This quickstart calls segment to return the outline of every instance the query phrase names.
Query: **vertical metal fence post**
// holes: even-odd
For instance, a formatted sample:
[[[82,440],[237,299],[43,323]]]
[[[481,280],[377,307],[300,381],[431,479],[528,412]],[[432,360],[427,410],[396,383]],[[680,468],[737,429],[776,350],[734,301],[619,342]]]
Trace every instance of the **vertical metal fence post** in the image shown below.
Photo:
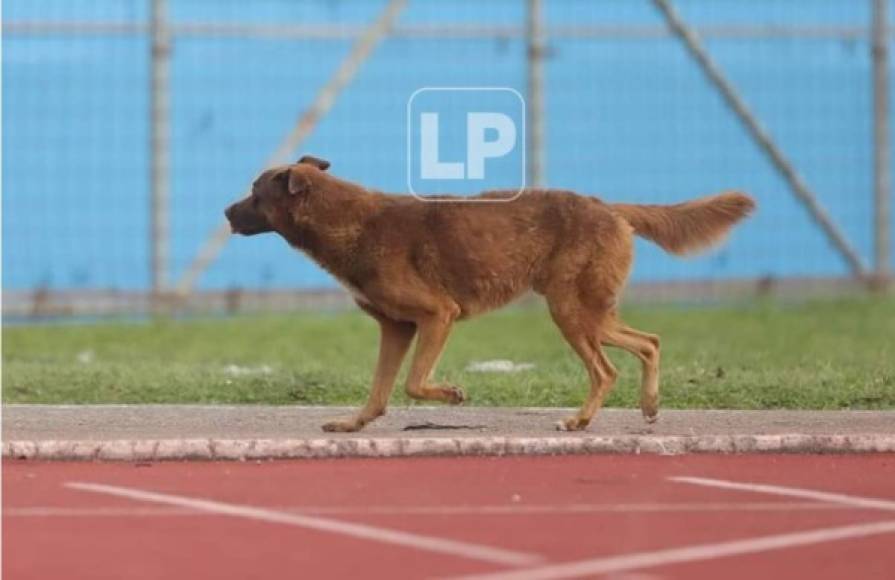
[[[875,278],[879,287],[886,287],[891,274],[891,262],[890,247],[892,218],[890,202],[891,198],[890,134],[889,83],[888,16],[888,0],[873,0],[872,20],[872,55],[874,114],[874,197],[875,225],[874,232]]]
[[[151,37],[150,76],[150,225],[151,280],[153,299],[156,303],[167,286],[167,281],[169,250],[169,208],[169,78],[170,38],[167,23],[167,0],[151,0],[151,12],[150,33]]]
[[[542,0],[527,0],[527,24],[526,28],[528,77],[527,82],[526,125],[526,158],[526,179],[528,187],[542,187],[544,183],[544,156],[543,80],[543,61],[545,54],[545,45],[542,18]]]

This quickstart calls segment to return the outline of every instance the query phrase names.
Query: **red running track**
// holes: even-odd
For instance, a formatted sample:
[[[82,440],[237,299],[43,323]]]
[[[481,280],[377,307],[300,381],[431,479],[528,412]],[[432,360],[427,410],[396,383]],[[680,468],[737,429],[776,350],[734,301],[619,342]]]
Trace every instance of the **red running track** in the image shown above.
[[[443,458],[295,461],[248,463],[39,463],[11,461],[3,462],[3,579],[8,580],[64,578],[116,579],[229,578],[444,578],[473,575],[527,579],[573,577],[631,579],[892,579],[895,573],[895,456],[742,456],[585,456],[529,458]],[[706,478],[708,483],[668,479],[680,476]],[[772,488],[741,488],[740,484],[767,484]]]

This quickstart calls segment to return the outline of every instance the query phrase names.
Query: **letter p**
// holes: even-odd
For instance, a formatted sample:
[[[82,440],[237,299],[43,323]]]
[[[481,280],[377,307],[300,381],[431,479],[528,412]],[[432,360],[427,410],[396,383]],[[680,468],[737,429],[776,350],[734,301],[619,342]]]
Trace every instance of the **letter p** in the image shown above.
[[[496,158],[504,156],[513,150],[516,144],[516,129],[515,124],[509,116],[501,113],[493,113],[473,112],[467,114],[467,179],[484,179],[485,175],[484,166],[486,158]],[[490,129],[496,131],[497,139],[486,141],[486,132]]]

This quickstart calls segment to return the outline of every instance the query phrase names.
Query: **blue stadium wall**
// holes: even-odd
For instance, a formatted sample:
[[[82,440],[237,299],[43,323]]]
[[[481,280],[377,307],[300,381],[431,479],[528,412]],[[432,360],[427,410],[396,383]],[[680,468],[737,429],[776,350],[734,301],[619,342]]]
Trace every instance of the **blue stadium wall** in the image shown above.
[[[729,188],[745,190],[758,198],[760,211],[719,250],[689,260],[672,259],[649,245],[639,244],[634,281],[848,275],[846,266],[675,38],[551,39],[546,69],[547,184],[617,201],[673,202]],[[145,35],[72,36],[3,34],[3,287],[11,290],[101,288],[145,290],[149,286],[148,39]],[[350,49],[350,41],[178,37],[172,55],[171,280],[179,276],[222,217],[222,208],[239,195]],[[705,41],[712,54],[867,262],[872,260],[872,124],[871,63],[866,39],[796,38],[715,38]],[[417,88],[428,86],[507,86],[524,92],[527,71],[521,39],[391,38],[381,45],[301,149],[331,160],[336,174],[384,191],[405,191],[406,101]],[[177,0],[169,3],[172,22],[362,25],[377,17],[384,3],[358,0],[252,1]],[[320,288],[336,283],[274,236],[232,240],[201,281],[201,288]],[[869,20],[869,2],[853,0],[677,0],[680,12],[690,24],[864,26]],[[5,0],[3,22],[60,20],[146,22],[147,1]],[[661,17],[647,0],[545,1],[547,25],[662,25]],[[414,0],[401,19],[402,24],[447,23],[522,25],[525,2],[514,0],[481,2]]]

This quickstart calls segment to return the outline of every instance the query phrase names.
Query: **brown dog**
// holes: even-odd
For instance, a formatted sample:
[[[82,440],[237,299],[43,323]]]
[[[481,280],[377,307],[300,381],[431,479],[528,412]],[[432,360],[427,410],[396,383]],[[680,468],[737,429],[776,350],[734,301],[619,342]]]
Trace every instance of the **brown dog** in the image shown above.
[[[266,170],[255,181],[251,195],[229,207],[225,212],[234,233],[250,235],[274,231],[315,260],[351,291],[358,305],[378,321],[381,332],[380,351],[369,400],[356,416],[325,423],[325,431],[355,431],[384,413],[397,373],[415,335],[419,335],[405,389],[412,398],[459,404],[466,398],[460,387],[429,382],[454,322],[500,307],[530,289],[545,296],[552,318],[586,367],[590,381],[590,392],[580,412],[557,426],[565,431],[585,429],[616,380],[617,373],[601,346],[615,346],[634,354],[642,363],[641,408],[646,421],[655,421],[658,410],[659,337],[625,326],[618,317],[617,304],[631,266],[634,233],[651,240],[669,252],[683,254],[709,246],[721,239],[731,226],[751,212],[755,205],[747,195],[732,192],[669,206],[612,204],[566,191],[528,190],[515,201],[499,201],[513,193],[491,191],[480,196],[496,203],[428,202],[408,196],[384,195],[327,174],[328,162],[305,156],[297,164]]]

